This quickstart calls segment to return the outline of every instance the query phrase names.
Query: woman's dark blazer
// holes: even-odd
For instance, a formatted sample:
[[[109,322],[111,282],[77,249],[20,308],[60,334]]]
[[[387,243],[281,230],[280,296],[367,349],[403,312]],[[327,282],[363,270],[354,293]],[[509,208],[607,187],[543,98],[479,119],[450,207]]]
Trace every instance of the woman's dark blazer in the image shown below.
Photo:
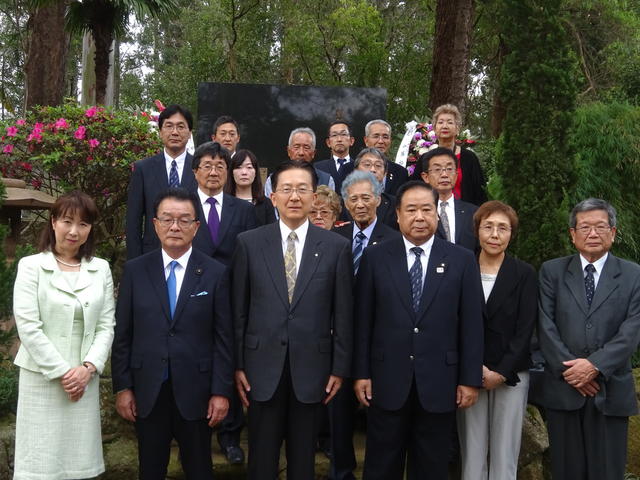
[[[254,204],[258,227],[266,224],[273,223],[276,221],[275,211],[272,203],[269,198],[264,198],[261,202]]]
[[[484,314],[485,341],[484,365],[506,377],[506,385],[515,385],[519,380],[517,372],[526,370],[531,366],[530,353],[530,343],[538,312],[538,289],[536,272],[531,265],[506,255],[498,273],[494,286],[485,305]]]
[[[461,149],[460,160],[460,167],[462,171],[461,200],[478,206],[487,201],[486,188],[486,181],[478,158],[474,152],[468,149]]]

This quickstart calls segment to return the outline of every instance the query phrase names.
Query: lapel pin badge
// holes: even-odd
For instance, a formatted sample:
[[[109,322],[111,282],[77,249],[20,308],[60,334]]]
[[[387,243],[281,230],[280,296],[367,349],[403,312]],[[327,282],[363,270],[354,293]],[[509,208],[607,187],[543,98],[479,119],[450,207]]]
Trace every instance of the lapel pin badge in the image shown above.
[[[446,266],[446,264],[442,263],[440,265],[436,267],[436,273],[442,274],[443,273],[444,273]]]
[[[317,253],[315,253],[314,256],[317,257],[320,255]]]
[[[202,275],[203,271],[203,269],[199,267],[197,269],[196,267],[195,274],[198,275]]]

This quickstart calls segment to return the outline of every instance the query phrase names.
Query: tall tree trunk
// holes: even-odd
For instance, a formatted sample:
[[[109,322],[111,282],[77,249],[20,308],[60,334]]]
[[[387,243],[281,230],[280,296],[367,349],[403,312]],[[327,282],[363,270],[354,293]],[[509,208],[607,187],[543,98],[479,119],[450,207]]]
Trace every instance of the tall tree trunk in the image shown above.
[[[58,105],[62,104],[65,88],[65,80],[66,64],[69,45],[69,36],[64,30],[64,17],[67,1],[58,1],[45,6],[37,7],[30,16],[28,23],[27,57],[25,63],[25,106],[27,110],[36,105]]]
[[[507,54],[506,46],[503,40],[501,38],[498,48],[496,72],[498,72],[497,79],[497,85],[493,97],[493,106],[491,116],[491,136],[497,139],[502,132],[502,127],[504,119],[506,115],[506,107],[502,100],[500,85],[500,76],[502,69],[504,59]]]
[[[440,105],[446,103],[451,103],[459,107],[464,118],[465,110],[465,101],[469,64],[470,41],[472,32],[474,12],[474,0],[437,0],[436,13],[436,20],[432,75],[429,105],[431,112]]]
[[[107,87],[110,64],[110,55],[112,47],[113,35],[113,30],[112,25],[105,25],[95,24],[92,29],[93,39],[95,43],[95,63],[96,85],[96,104],[105,105],[105,100],[107,93]]]

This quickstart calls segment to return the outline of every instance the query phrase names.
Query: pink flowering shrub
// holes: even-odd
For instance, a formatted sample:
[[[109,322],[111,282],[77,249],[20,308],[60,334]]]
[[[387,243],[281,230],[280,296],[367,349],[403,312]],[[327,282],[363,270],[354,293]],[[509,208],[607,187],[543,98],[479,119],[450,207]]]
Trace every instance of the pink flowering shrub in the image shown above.
[[[134,161],[153,155],[161,149],[161,143],[156,130],[150,128],[148,116],[143,116],[127,111],[119,111],[97,107],[88,108],[74,104],[68,104],[58,107],[45,107],[32,110],[23,118],[0,122],[0,171],[4,177],[23,179],[34,188],[43,190],[55,196],[72,189],[81,189],[94,198],[99,209],[98,237],[102,250],[110,245],[111,251],[102,253],[114,259],[115,250],[122,247],[127,190],[132,165]]]

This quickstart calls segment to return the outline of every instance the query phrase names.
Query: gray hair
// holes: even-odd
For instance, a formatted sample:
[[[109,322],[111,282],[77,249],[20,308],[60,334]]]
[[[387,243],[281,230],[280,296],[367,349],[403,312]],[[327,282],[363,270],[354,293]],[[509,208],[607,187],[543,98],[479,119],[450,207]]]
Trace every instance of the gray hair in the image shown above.
[[[380,119],[375,119],[368,122],[365,127],[365,136],[369,136],[371,126],[377,124],[381,124],[385,126],[389,129],[389,133],[390,135],[392,130],[390,124],[384,120]]]
[[[388,167],[388,161],[385,155],[381,151],[376,148],[372,147],[365,147],[359,152],[354,161],[354,169],[358,169],[361,162],[363,155],[370,154],[378,158],[383,161],[384,165],[384,170],[386,174]]]
[[[348,195],[347,190],[356,183],[364,182],[368,182],[371,184],[373,192],[376,197],[380,197],[382,193],[383,189],[382,185],[371,172],[367,172],[358,170],[354,170],[348,175],[342,183],[341,192],[343,198],[345,201]]]
[[[288,146],[291,146],[291,141],[292,143],[293,136],[299,133],[302,133],[310,135],[312,140],[312,147],[315,151],[316,143],[316,136],[314,132],[311,128],[305,127],[301,127],[295,129],[291,131],[288,142]]]
[[[603,210],[607,213],[610,227],[616,227],[617,223],[617,214],[615,208],[605,200],[594,198],[588,198],[578,203],[571,212],[569,224],[571,228],[575,228],[577,223],[577,214],[579,213],[597,210]]]

